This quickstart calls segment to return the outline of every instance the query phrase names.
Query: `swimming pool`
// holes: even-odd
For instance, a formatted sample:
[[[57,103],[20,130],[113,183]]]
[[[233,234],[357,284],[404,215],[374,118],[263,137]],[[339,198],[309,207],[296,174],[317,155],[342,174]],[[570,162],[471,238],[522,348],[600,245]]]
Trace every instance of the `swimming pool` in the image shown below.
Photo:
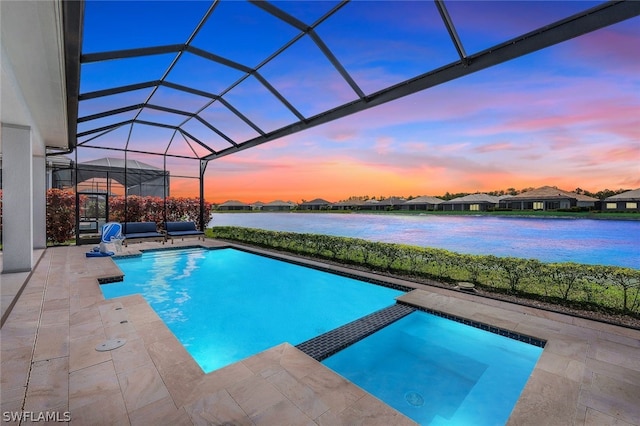
[[[417,310],[323,361],[325,365],[419,423],[425,425],[500,425],[505,424],[542,352],[542,348],[452,321]]]
[[[113,258],[126,277],[123,282],[100,285],[106,299],[135,294],[141,294],[205,372],[210,372],[285,342],[295,345],[371,313],[394,304],[401,291],[229,248],[213,249],[194,248],[190,249],[153,251],[145,252],[141,256],[129,258]]]

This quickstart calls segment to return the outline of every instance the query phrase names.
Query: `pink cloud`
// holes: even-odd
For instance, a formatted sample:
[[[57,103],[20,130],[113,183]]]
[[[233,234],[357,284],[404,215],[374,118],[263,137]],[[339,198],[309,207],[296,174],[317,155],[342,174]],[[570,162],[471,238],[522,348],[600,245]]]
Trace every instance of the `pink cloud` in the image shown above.
[[[581,61],[586,61],[590,63],[606,63],[612,73],[628,75],[634,78],[640,73],[640,60],[634,49],[640,44],[640,18],[637,17],[612,26],[604,28],[577,38],[571,49],[567,49],[562,53],[580,58]]]
[[[478,153],[486,153],[499,151],[516,150],[522,150],[526,148],[516,145],[512,143],[508,142],[496,142],[482,145],[475,148],[474,151]]]

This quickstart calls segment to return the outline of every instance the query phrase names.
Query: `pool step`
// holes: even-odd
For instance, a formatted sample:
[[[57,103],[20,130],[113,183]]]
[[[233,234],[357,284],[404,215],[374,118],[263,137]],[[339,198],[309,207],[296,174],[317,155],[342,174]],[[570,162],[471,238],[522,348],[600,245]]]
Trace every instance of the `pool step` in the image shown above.
[[[318,361],[322,361],[326,358],[351,345],[416,310],[408,305],[396,304],[387,308],[378,311],[304,342],[296,346],[297,348]]]

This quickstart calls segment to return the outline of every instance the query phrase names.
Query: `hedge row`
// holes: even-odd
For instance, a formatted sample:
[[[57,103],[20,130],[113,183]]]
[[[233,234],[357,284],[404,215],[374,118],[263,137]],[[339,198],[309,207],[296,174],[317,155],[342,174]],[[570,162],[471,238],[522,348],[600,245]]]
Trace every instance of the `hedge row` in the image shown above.
[[[500,292],[546,300],[565,305],[579,305],[590,309],[611,311],[640,316],[640,270],[620,267],[571,263],[544,263],[534,259],[462,254],[441,249],[369,241],[361,239],[302,233],[268,231],[259,229],[236,227],[214,227],[207,231],[209,236],[336,261],[343,263],[362,266],[383,272],[431,279],[447,283],[462,281],[474,282],[479,287]]]

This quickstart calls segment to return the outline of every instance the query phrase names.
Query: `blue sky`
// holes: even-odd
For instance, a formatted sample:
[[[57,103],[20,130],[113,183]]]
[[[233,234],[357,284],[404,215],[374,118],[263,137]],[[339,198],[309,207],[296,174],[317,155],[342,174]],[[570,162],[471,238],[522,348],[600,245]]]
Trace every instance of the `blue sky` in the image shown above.
[[[289,199],[295,201],[320,197],[335,201],[354,195],[438,195],[447,192],[469,192],[551,185],[571,191],[579,186],[588,190],[640,188],[640,18],[635,18],[439,86],[209,163],[206,175],[206,196],[208,201]],[[348,4],[315,30],[366,94],[457,60],[457,55],[432,1],[356,1]],[[208,7],[209,2],[88,2],[85,15],[84,53],[184,43]],[[272,52],[294,38],[300,32],[249,3],[223,0],[192,44],[197,47],[254,69]],[[452,1],[446,4],[468,55],[599,3],[595,2]],[[308,36],[304,36],[280,56],[260,67],[259,72],[307,118],[357,97]],[[296,121],[295,116],[280,103],[253,77],[226,91],[243,73],[186,53],[168,75],[167,80],[221,95],[266,132]],[[168,54],[82,65],[81,93],[161,78],[176,54]],[[238,142],[259,134],[216,101],[200,115]],[[149,89],[81,102],[80,115],[142,102],[151,94]],[[150,103],[166,103],[192,113],[207,105],[208,99],[163,87],[154,94]],[[167,144],[173,134],[172,130],[135,125],[129,145],[147,151]],[[337,2],[287,1],[274,4],[310,25]],[[193,119],[184,128],[218,150],[230,145]],[[100,146],[125,146],[130,129],[125,126],[91,142]],[[197,176],[197,161],[171,161],[170,169],[175,176]],[[139,118],[179,124],[185,117],[164,112],[144,110]],[[192,179],[174,179],[172,193],[197,195],[197,183]],[[186,142],[176,137],[169,150],[173,153],[193,152]],[[136,159],[162,167],[162,157],[137,154]],[[103,125],[133,117],[133,112],[103,119]],[[100,150],[83,150],[94,159],[106,155]],[[205,151],[195,147],[196,155]]]

